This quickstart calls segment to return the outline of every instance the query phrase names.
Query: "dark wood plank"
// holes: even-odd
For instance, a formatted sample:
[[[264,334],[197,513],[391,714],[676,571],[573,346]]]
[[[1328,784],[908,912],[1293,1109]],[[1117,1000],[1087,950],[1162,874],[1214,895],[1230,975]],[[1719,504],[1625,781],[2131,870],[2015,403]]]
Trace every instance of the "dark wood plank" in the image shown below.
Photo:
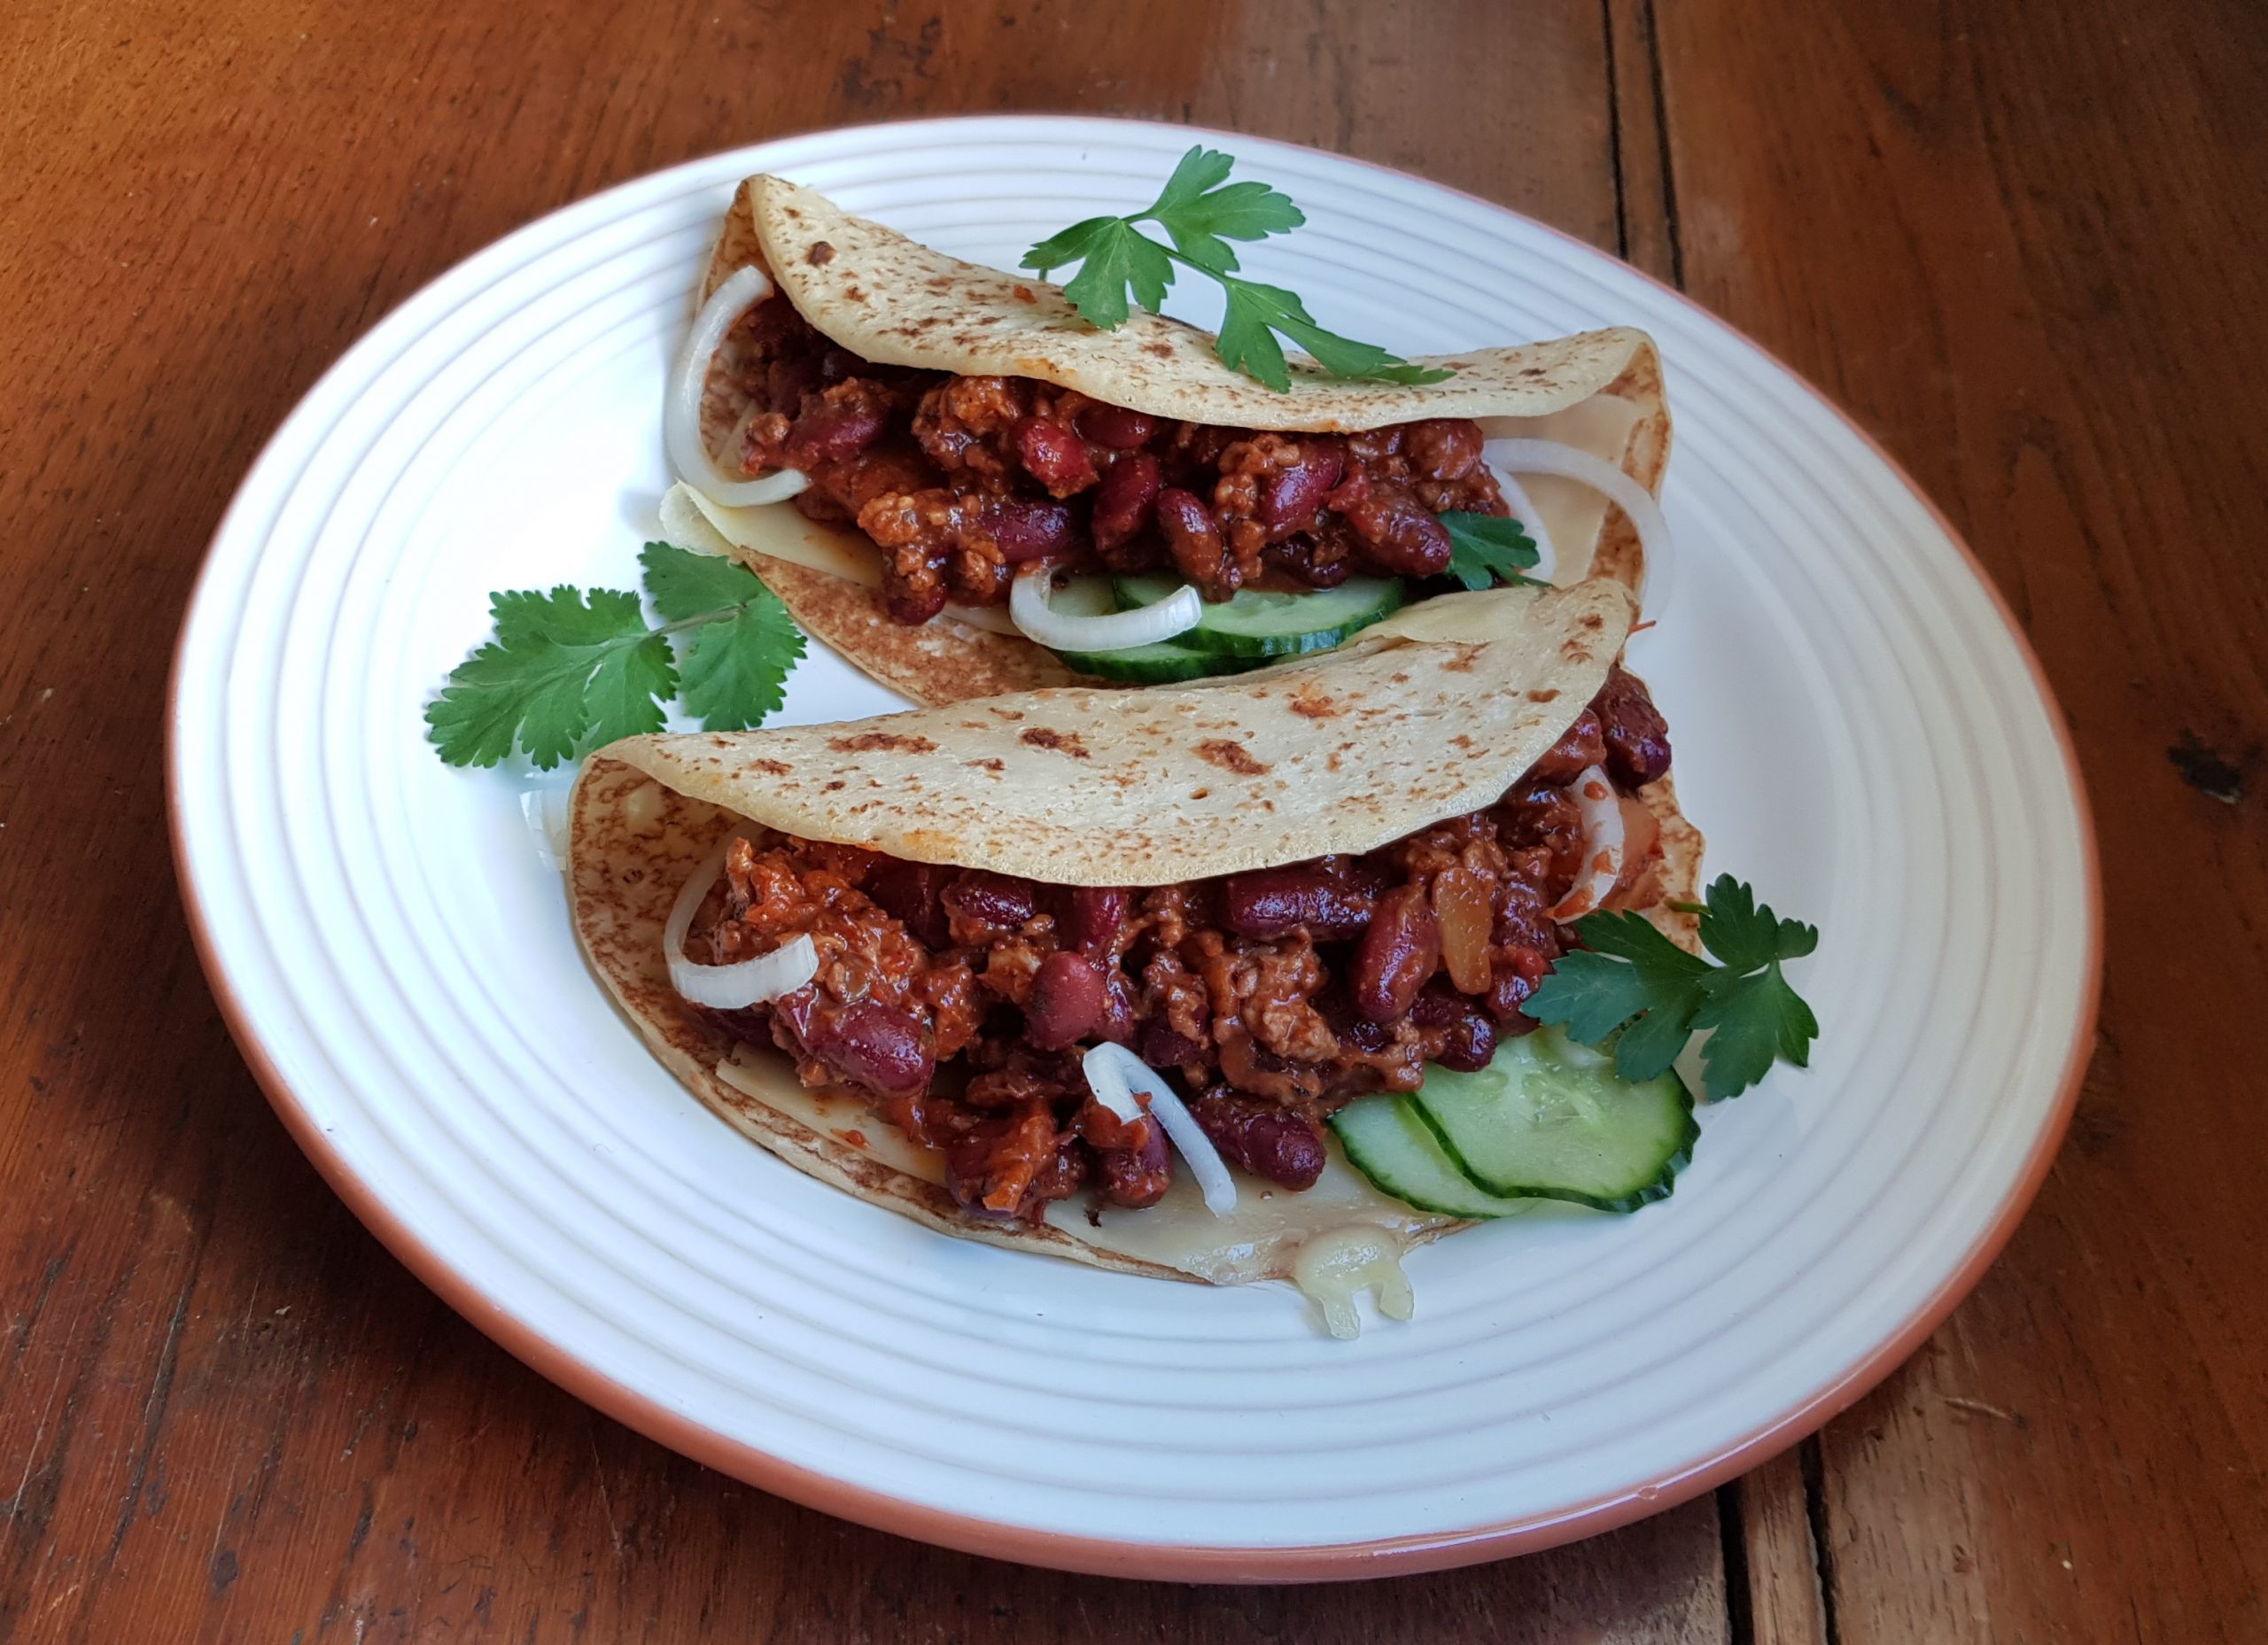
[[[1810,1441],[1751,1471],[1728,1488],[1728,1522],[1741,1527],[1740,1571],[1727,1573],[1736,1595],[1736,1635],[1755,1645],[1828,1645],[1827,1599],[1821,1575],[1805,1469],[1817,1449]]]
[[[2268,1635],[2268,1400],[2259,1162],[2268,1156],[2268,1074],[2252,1043],[2268,992],[2268,684],[2261,667],[2268,626],[2268,464],[2258,433],[2268,407],[2268,247],[2254,203],[2268,195],[2259,91],[2268,73],[2268,13],[2233,0],[2175,9],[2020,3],[1995,7],[1839,5],[1780,19],[1723,0],[1662,9],[1666,97],[1687,287],[1843,399],[1950,511],[2018,614],[2069,713],[2094,803],[2106,873],[2109,966],[2100,1046],[2070,1142],[2007,1255],[1922,1356],[1826,1434],[1818,1493],[1832,1627],[1846,1645],[1918,1639],[2249,1641]]]
[[[922,1548],[799,1509],[695,1467],[576,1405],[497,1351],[390,1261],[322,1186],[266,1110],[214,1015],[168,886],[159,770],[164,671],[179,606],[228,495],[268,431],[341,347],[423,280],[517,223],[581,193],[691,155],[781,131],[920,113],[1061,107],[1191,120],[1319,144],[1418,169],[1526,208],[1604,244],[1618,240],[1603,13],[1588,3],[1386,10],[1351,4],[948,6],[588,7],[543,20],[493,1],[352,8],[19,0],[0,14],[0,1640],[573,1638],[983,1639],[1725,1639],[1720,1524],[1708,1500],[1583,1546],[1480,1571],[1348,1589],[1235,1593],[1060,1578]],[[1441,64],[1520,89],[1518,97],[1443,97]]]

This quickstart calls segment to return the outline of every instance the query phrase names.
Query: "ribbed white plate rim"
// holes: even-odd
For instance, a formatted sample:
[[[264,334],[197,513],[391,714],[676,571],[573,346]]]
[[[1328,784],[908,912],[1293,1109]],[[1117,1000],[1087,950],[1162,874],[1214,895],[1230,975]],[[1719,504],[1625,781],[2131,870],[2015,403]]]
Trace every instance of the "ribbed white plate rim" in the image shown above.
[[[836,1196],[730,1138],[716,1143],[690,1100],[640,1075],[594,982],[543,960],[558,1000],[511,1011],[495,963],[504,902],[531,919],[497,829],[430,784],[415,710],[432,687],[432,606],[462,601],[461,518],[481,460],[524,466],[536,423],[601,429],[665,347],[724,192],[749,170],[783,169],[952,249],[1001,257],[1093,199],[1139,200],[1193,134],[1137,122],[994,116],[816,133],[694,162],[615,189],[533,223],[438,278],[352,347],[276,434],[216,534],[175,657],[168,772],[178,863],[201,954],[238,1040],[293,1133],[371,1226],[478,1324],[593,1402],[721,1468],[855,1518],[1014,1558],[1157,1576],[1321,1577],[1444,1564],[1559,1540],[1674,1501],[1803,1432],[1885,1372],[1974,1280],[2034,1190],[2069,1112],[2093,1017],[2098,934],[2092,842],[2064,733],[2026,648],[1952,531],[1872,443],[1782,366],[1683,299],[1586,246],[1466,195],[1309,150],[1213,133],[1309,210],[1310,229],[1254,256],[1254,266],[1406,352],[1628,320],[1662,339],[1680,436],[1666,502],[1683,546],[1677,607],[1639,649],[1680,736],[1682,786],[1720,865],[1764,882],[1783,858],[1829,936],[1806,987],[1834,1005],[1818,1067],[1714,1109],[1678,1196],[1610,1232],[1565,1218],[1484,1230],[1418,1254],[1421,1317],[1346,1349],[1317,1339],[1285,1293],[1192,1291],[956,1245]],[[875,701],[819,663],[791,713]],[[517,811],[511,784],[490,772],[484,802]],[[450,874],[478,863],[490,905]],[[539,935],[571,950],[561,914]]]

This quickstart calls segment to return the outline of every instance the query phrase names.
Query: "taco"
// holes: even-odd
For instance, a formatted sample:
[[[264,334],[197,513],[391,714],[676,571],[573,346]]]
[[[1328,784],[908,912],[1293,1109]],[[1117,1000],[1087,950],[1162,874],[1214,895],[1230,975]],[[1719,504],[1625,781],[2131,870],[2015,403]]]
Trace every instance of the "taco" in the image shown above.
[[[1519,1009],[1567,941],[1563,923],[1598,905],[1638,909],[1689,947],[1689,922],[1665,904],[1693,896],[1702,841],[1676,809],[1665,721],[1619,656],[1634,613],[1619,585],[1598,578],[1568,590],[1502,589],[1419,606],[1380,623],[1336,652],[1220,681],[1130,693],[1083,686],[1000,696],[841,725],[627,738],[591,756],[572,799],[567,862],[574,927],[600,976],[672,1073],[736,1128],[804,1172],[947,1233],[1131,1272],[1224,1282],[1301,1276],[1324,1236],[1335,1261],[1376,1265],[1492,1207],[1386,1191],[1351,1168],[1330,1121],[1369,1093],[1417,1090],[1431,1068],[1475,1070],[1535,1026]]]
[[[663,500],[663,529],[675,542],[739,557],[782,598],[802,625],[882,682],[929,704],[1094,678],[1155,684],[1232,671],[1332,647],[1402,605],[1486,585],[1503,570],[1460,553],[1452,522],[1516,516],[1562,586],[1597,574],[1641,592],[1670,434],[1658,355],[1645,333],[1625,328],[1410,362],[1451,369],[1445,381],[1411,385],[1335,380],[1295,361],[1288,392],[1276,392],[1222,362],[1208,333],[1143,310],[1107,333],[1083,321],[1057,286],[947,257],[779,177],[754,176],[738,190],[701,287],[702,306],[669,393],[669,447],[682,481]]]

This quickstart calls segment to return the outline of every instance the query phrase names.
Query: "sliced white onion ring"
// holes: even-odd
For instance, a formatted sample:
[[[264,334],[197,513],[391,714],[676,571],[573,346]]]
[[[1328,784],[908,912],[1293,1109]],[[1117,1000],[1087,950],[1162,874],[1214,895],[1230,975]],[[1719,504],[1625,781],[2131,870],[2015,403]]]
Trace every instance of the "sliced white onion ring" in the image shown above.
[[[1184,585],[1165,600],[1134,609],[1098,616],[1076,616],[1054,610],[1049,603],[1052,575],[1045,563],[1037,563],[1018,573],[1011,592],[1010,612],[1020,632],[1037,643],[1059,651],[1099,652],[1124,650],[1169,639],[1197,626],[1202,617],[1202,601],[1194,587]]]
[[[523,790],[519,797],[524,816],[535,846],[536,856],[548,870],[558,871],[566,858],[572,792],[571,784],[540,784]]]
[[[1131,1106],[1131,1093],[1139,1090],[1150,1098],[1149,1113],[1158,1120],[1195,1176],[1207,1207],[1217,1217],[1225,1217],[1237,1207],[1237,1188],[1224,1161],[1168,1082],[1127,1048],[1107,1042],[1092,1047],[1083,1058],[1083,1069],[1091,1090],[1121,1120],[1129,1118],[1117,1108],[1113,1097],[1122,1098]]]
[[[1511,471],[1497,468],[1495,477],[1509,508],[1540,549],[1542,576],[1555,581],[1566,568],[1534,502]]]
[[[1597,910],[1612,893],[1623,870],[1626,838],[1624,820],[1619,801],[1603,767],[1595,764],[1584,770],[1571,787],[1581,813],[1583,866],[1569,893],[1547,912],[1554,921],[1565,922]]]
[[[1638,533],[1644,562],[1643,603],[1648,618],[1657,618],[1667,606],[1673,565],[1672,545],[1666,520],[1658,502],[1643,486],[1617,465],[1592,453],[1555,441],[1530,438],[1499,438],[1485,442],[1482,459],[1493,468],[1519,475],[1549,475],[1572,479],[1596,489],[1624,511]],[[1555,554],[1555,579],[1573,569],[1557,563]]]
[[[726,335],[744,311],[772,295],[774,284],[760,268],[743,267],[722,283],[702,306],[673,365],[664,410],[665,443],[670,459],[680,477],[720,506],[739,507],[784,500],[807,487],[810,477],[795,469],[784,469],[754,479],[733,480],[718,467],[701,437],[701,414],[709,368]]]
[[[1131,1123],[1143,1117],[1144,1111],[1134,1097],[1133,1090],[1113,1058],[1104,1053],[1107,1046],[1111,1052],[1123,1050],[1106,1041],[1089,1050],[1082,1058],[1083,1073],[1096,1100],[1122,1123]]]
[[[773,1000],[810,982],[819,970],[817,952],[809,935],[799,935],[780,948],[748,960],[724,966],[700,965],[685,958],[683,944],[697,910],[723,873],[726,853],[733,841],[729,836],[691,875],[676,896],[664,929],[664,951],[673,988],[688,1002],[717,1009],[737,1009]]]

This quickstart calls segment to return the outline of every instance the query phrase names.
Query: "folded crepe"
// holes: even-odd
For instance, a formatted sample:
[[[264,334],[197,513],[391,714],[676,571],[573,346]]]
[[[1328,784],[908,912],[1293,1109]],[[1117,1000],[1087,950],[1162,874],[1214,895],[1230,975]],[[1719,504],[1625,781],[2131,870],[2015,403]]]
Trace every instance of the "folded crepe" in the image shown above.
[[[1619,585],[1597,579],[1563,592],[1508,588],[1405,609],[1334,653],[1212,683],[1136,692],[1058,687],[840,724],[752,732],[631,737],[590,756],[572,799],[568,869],[575,931],[603,982],[673,1075],[743,1134],[811,1176],[946,1233],[1130,1272],[1227,1283],[1292,1275],[1303,1245],[1354,1230],[1397,1249],[1464,1225],[1391,1199],[1357,1175],[1311,1117],[1365,1084],[1352,1040],[1308,1045],[1309,1062],[1249,1051],[1269,1031],[1215,966],[1209,1025],[1170,1038],[1171,982],[1218,956],[1302,980],[1283,1011],[1324,1002],[1330,980],[1363,935],[1285,920],[1267,943],[1206,929],[1236,888],[1328,873],[1370,907],[1440,879],[1405,842],[1443,823],[1501,842],[1463,860],[1492,863],[1495,936],[1525,908],[1533,941],[1556,955],[1557,885],[1514,884],[1513,848],[1565,809],[1572,759],[1612,787],[1630,834],[1604,902],[1643,910],[1689,947],[1690,922],[1662,904],[1695,895],[1702,840],[1679,813],[1666,758],[1615,743],[1616,727],[1662,724],[1617,660],[1634,614]],[[1311,1185],[1254,1183],[1229,1218],[1210,1216],[1183,1171],[1148,1204],[1118,1196],[1107,1135],[1072,1132],[1092,1119],[1074,1072],[1081,1050],[1110,1034],[1106,1008],[1082,1029],[1044,1000],[1050,966],[1084,976],[1090,962],[1122,1013],[1115,1034],[1192,1089],[1215,1082],[1247,1119],[1274,1103],[1326,1158]],[[750,1012],[694,1005],[673,982],[664,929],[701,902],[682,953],[769,910],[773,942],[824,900],[858,953],[927,970],[907,1011],[910,1064],[846,1051],[822,1013],[878,1010],[889,980],[829,972]],[[999,1120],[976,1082],[1015,1077],[1028,1113],[1069,1115],[1049,1144],[1087,1172],[1071,1192],[1023,1180],[1004,1191],[996,1159]],[[976,1000],[990,1052],[948,1055],[950,1002],[964,989]],[[1414,1058],[1440,1051],[1411,1017],[1382,1031]],[[725,842],[726,890],[709,892]],[[824,935],[826,965],[849,951]],[[1163,1137],[1142,1138],[1162,1167]]]
[[[1337,381],[1295,360],[1290,392],[1278,394],[1221,361],[1209,333],[1140,309],[1107,333],[1082,320],[1056,285],[954,259],[838,208],[819,194],[773,176],[755,176],[737,190],[700,290],[704,301],[742,269],[763,270],[796,317],[806,359],[812,328],[828,346],[831,375],[910,370],[1008,383],[1027,405],[1058,390],[1159,423],[1161,451],[1175,424],[1325,438],[1347,453],[1343,436],[1464,420],[1487,437],[1548,441],[1607,463],[1658,493],[1671,433],[1658,353],[1645,333],[1627,328],[1420,360],[1454,371],[1445,381],[1415,385]],[[1000,602],[1007,574],[1041,532],[1068,532],[1087,561],[1091,513],[1120,454],[1087,441],[1104,474],[1044,486],[1021,469],[1011,476],[1015,518],[993,516],[1003,480],[928,464],[905,431],[910,402],[898,399],[887,433],[909,461],[899,474],[821,470],[798,500],[726,508],[690,485],[672,487],[661,508],[664,533],[681,545],[739,557],[781,596],[804,627],[881,681],[926,704],[1073,682],[1081,676],[1017,631]],[[769,372],[764,339],[783,332],[742,317],[709,365],[700,397],[701,440],[727,475],[739,474],[758,417],[773,412],[784,425],[822,384],[810,371]],[[1536,474],[1506,493],[1516,513],[1553,545],[1560,585],[1598,574],[1639,592],[1645,570],[1640,531],[1590,483]],[[1495,480],[1482,473],[1446,484],[1414,477],[1408,462],[1388,455],[1370,467],[1426,495],[1425,508],[1500,511]],[[915,499],[931,514],[944,493],[968,505],[913,549],[876,516],[904,522]],[[1309,537],[1338,547],[1297,548],[1376,570],[1382,550],[1355,540],[1326,511]],[[908,577],[950,580],[958,603],[909,608]],[[1187,483],[1210,498],[1211,469]],[[885,570],[894,553],[915,569]],[[886,552],[865,526],[900,545]],[[1443,584],[1412,576],[1413,593]]]

